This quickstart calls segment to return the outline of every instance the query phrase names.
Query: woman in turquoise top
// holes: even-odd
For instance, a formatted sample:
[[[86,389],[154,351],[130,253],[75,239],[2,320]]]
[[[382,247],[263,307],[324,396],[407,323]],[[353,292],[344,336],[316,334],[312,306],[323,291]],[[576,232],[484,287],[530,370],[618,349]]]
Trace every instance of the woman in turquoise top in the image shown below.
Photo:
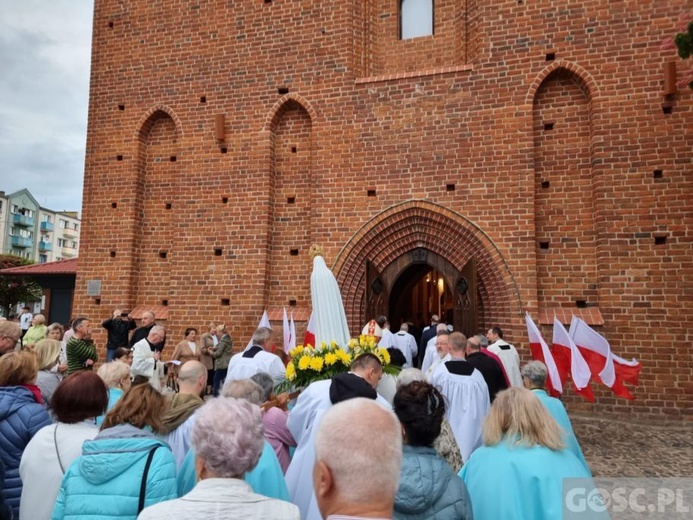
[[[167,403],[162,395],[148,384],[141,384],[128,390],[105,418],[101,431],[95,439],[84,443],[81,456],[74,461],[65,474],[51,518],[53,520],[65,520],[83,518],[97,520],[118,518],[122,520],[135,520],[141,510],[145,507],[177,497],[175,460],[168,445],[155,436],[161,428],[161,418]]]
[[[561,429],[537,397],[529,390],[517,386],[498,393],[483,426],[483,446],[475,450],[459,474],[464,480],[471,498],[474,518],[478,520],[558,520],[562,518],[563,504],[562,498],[564,478],[590,478],[590,474],[572,452],[566,450]]]
[[[107,386],[109,394],[109,398],[106,413],[112,409],[120,399],[124,393],[131,388],[130,367],[128,364],[118,361],[112,361],[107,363],[102,364],[97,373]],[[100,426],[104,420],[105,414],[96,418],[96,424]]]

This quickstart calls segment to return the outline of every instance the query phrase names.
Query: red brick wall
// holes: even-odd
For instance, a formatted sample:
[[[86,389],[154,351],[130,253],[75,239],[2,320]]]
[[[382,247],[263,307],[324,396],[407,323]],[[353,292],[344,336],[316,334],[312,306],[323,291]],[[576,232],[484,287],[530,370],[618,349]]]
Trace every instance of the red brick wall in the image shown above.
[[[473,252],[479,260],[485,328],[499,322],[527,357],[523,312],[552,306],[571,307],[579,293],[597,303],[606,324],[601,328],[617,353],[644,361],[637,402],[629,403],[599,392],[593,410],[689,419],[693,404],[693,356],[682,355],[690,350],[691,252],[691,91],[677,93],[671,115],[662,113],[663,62],[676,56],[660,49],[661,40],[672,33],[687,0],[660,2],[590,0],[583,2],[435,2],[438,11],[464,6],[464,23],[443,19],[434,38],[405,45],[393,33],[396,17],[377,17],[397,2],[289,1],[202,2],[98,0],[95,4],[94,31],[82,236],[74,311],[103,320],[117,307],[169,301],[167,327],[177,339],[187,326],[225,320],[237,342],[246,342],[264,308],[305,302],[311,264],[306,245],[320,243],[353,305],[363,292],[361,263],[365,258],[386,265],[423,241],[459,269]],[[550,142],[537,133],[538,115],[555,111],[557,140]],[[558,217],[549,211],[563,203],[574,188],[582,201]],[[104,283],[100,302],[86,296],[86,282],[97,278]],[[553,164],[560,165],[551,174],[551,198],[535,184]],[[225,115],[225,141],[217,142],[214,131],[215,115]],[[536,246],[541,233],[560,246],[543,253]],[[284,156],[291,141],[301,144],[296,158]],[[286,205],[288,185],[296,192],[296,208]],[[592,194],[591,224],[586,199]],[[174,148],[177,162],[165,161]],[[288,256],[293,243],[299,256]],[[654,244],[660,233],[667,243]],[[296,233],[284,232],[295,222]]]

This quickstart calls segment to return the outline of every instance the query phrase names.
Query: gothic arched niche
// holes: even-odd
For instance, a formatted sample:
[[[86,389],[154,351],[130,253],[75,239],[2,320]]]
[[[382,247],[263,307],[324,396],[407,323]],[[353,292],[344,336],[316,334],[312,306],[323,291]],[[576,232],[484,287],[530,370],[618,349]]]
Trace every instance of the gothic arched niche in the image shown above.
[[[137,294],[136,299],[137,304],[153,304],[159,301],[145,301],[153,298],[151,290],[146,291],[145,287],[158,287],[157,294],[167,298],[170,286],[170,271],[168,265],[174,252],[173,211],[165,205],[171,204],[176,194],[177,178],[179,174],[178,167],[179,140],[176,124],[172,117],[165,110],[155,110],[145,121],[140,128],[138,135],[139,144],[137,168],[137,197],[136,206],[135,253],[136,263],[135,270]]]
[[[535,224],[537,244],[537,288],[539,308],[575,306],[576,302],[583,301],[587,304],[597,305],[596,233],[594,219],[591,153],[591,113],[588,89],[578,76],[566,69],[558,68],[550,73],[540,85],[534,97],[533,114],[535,187]]]
[[[310,303],[309,284],[310,274],[302,263],[297,260],[297,255],[306,254],[310,245],[310,235],[313,150],[312,121],[309,113],[303,105],[291,97],[279,108],[270,125],[271,157],[270,214],[269,277],[267,301],[279,306],[288,305],[290,300],[295,300],[295,305],[306,306]]]

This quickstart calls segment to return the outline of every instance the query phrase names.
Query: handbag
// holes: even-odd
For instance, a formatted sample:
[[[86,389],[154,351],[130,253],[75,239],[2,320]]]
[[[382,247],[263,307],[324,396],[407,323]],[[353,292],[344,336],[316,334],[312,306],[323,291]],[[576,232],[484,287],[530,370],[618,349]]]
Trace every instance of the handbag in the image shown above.
[[[137,515],[141,513],[144,508],[146,492],[147,477],[155,451],[159,448],[159,444],[150,450],[145,465],[141,483],[140,490]]]

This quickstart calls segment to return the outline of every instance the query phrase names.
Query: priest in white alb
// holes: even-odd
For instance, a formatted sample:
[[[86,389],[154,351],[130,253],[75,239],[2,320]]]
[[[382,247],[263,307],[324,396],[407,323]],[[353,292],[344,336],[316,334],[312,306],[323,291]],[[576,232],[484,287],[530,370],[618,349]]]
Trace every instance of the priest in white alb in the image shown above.
[[[519,355],[515,347],[504,340],[502,330],[496,326],[488,330],[486,337],[490,343],[487,350],[497,355],[500,359],[511,386],[524,387],[523,380],[520,371],[520,360]]]
[[[440,390],[449,404],[446,408],[445,414],[450,424],[459,447],[464,463],[468,460],[472,452],[482,444],[482,424],[490,408],[490,399],[487,385],[482,374],[463,358],[466,345],[466,338],[461,332],[453,332],[448,337],[451,359],[438,365],[433,371],[430,382]]]
[[[386,409],[392,408],[383,397],[378,395],[375,389],[382,376],[382,367],[379,360],[375,355],[368,353],[360,356],[353,362],[348,373],[339,374],[331,380],[313,382],[300,395],[295,406],[289,414],[287,426],[297,443],[297,447],[286,474],[285,478],[291,501],[300,508],[302,520],[322,520],[312,486],[313,467],[315,459],[315,435],[323,415],[332,405],[347,399],[357,397],[371,398]]]

